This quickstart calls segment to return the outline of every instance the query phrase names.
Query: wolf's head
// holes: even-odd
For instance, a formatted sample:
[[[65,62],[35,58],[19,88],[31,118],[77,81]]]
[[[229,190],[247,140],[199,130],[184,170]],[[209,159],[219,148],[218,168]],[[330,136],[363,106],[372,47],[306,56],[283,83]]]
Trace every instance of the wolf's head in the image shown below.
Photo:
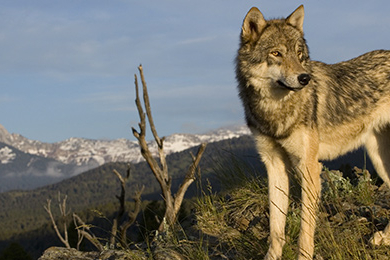
[[[290,90],[297,91],[309,84],[310,80],[309,55],[307,46],[303,34],[304,7],[301,4],[291,15],[284,19],[265,20],[261,12],[255,7],[251,8],[243,22],[241,34],[241,42],[237,58],[237,77],[239,81],[245,80],[247,85],[249,84],[258,89],[264,86],[268,86],[277,91],[285,92]]]

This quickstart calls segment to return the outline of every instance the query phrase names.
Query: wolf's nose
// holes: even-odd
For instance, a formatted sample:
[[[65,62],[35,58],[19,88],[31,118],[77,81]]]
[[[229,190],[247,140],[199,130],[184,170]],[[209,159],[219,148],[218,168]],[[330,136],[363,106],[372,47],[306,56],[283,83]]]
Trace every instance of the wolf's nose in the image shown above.
[[[309,74],[301,74],[298,76],[298,80],[300,84],[304,86],[308,84],[311,78]]]

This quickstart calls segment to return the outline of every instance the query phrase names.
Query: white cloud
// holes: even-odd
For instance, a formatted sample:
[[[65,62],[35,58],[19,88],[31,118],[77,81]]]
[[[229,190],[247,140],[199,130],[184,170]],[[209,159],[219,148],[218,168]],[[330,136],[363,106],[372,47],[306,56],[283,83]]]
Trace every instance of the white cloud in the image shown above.
[[[212,41],[216,39],[216,36],[206,36],[204,37],[192,38],[179,41],[178,44],[181,45],[197,44],[202,43],[208,42]]]
[[[20,100],[20,98],[12,96],[6,95],[0,95],[0,103],[10,103],[15,102]]]
[[[77,103],[82,104],[90,105],[96,109],[96,111],[107,111],[116,112],[114,111],[123,112],[131,112],[136,111],[135,107],[131,99],[129,91],[127,93],[119,92],[115,92],[100,92],[90,93],[76,100]]]

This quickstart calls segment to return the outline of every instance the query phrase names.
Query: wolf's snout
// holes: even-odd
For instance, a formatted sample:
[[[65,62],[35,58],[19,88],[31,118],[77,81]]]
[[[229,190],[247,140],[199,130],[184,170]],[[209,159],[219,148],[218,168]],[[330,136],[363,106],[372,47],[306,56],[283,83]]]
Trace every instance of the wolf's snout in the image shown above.
[[[300,84],[304,86],[308,84],[311,78],[309,74],[301,74],[298,76],[298,80]]]

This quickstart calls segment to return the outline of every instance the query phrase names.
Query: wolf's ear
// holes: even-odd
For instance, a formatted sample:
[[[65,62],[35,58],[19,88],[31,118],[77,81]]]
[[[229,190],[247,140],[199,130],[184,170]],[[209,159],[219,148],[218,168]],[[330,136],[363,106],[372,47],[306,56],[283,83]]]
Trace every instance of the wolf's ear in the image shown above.
[[[260,36],[267,23],[258,8],[254,7],[252,7],[244,19],[241,36],[242,42],[253,42],[257,40]]]
[[[295,27],[302,32],[303,32],[304,11],[304,6],[302,5],[301,4],[291,15],[286,18],[286,22],[290,24]]]

